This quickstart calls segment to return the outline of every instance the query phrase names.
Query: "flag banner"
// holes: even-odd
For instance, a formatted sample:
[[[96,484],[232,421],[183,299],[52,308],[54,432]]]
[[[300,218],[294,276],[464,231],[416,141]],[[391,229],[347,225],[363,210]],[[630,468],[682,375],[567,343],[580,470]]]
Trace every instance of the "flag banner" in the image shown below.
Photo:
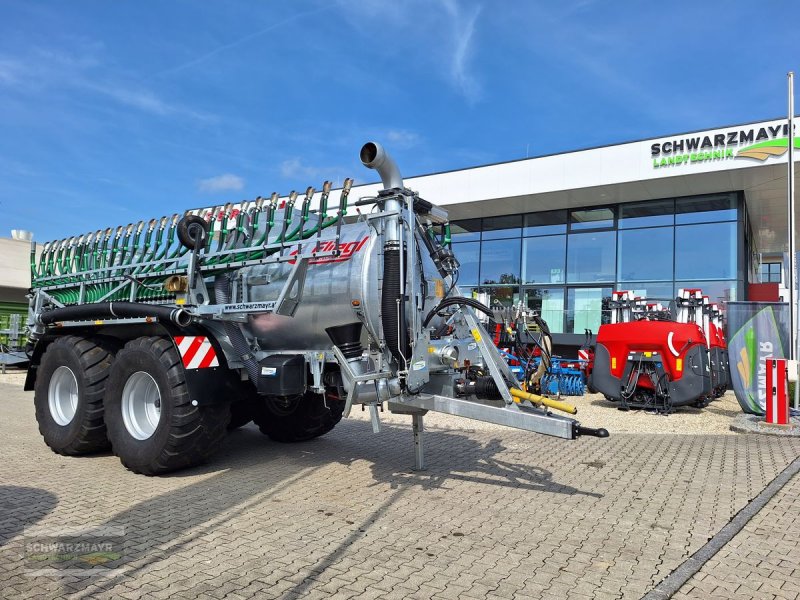
[[[727,302],[727,318],[729,335],[728,348],[732,386],[739,403],[745,413],[760,415],[764,415],[766,410],[766,357],[787,358],[790,344],[789,327],[790,316],[788,303],[748,302]]]

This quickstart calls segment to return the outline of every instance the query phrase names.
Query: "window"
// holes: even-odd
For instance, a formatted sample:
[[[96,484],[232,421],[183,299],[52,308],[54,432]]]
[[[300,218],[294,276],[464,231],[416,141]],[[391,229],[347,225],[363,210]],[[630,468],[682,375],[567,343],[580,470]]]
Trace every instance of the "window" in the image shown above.
[[[479,272],[480,242],[469,242],[465,243],[454,243],[452,246],[455,256],[460,263],[458,282],[460,286],[464,286],[477,285],[479,281]]]
[[[573,231],[610,228],[614,226],[614,209],[609,207],[599,208],[574,210],[570,212],[570,230]]]
[[[508,240],[498,240],[483,242],[481,250],[480,273],[481,284],[510,284],[519,283],[520,276],[521,239],[510,239]]]
[[[524,238],[523,243],[523,283],[552,284],[564,284],[564,279],[566,244],[566,235],[561,235],[533,238]]]
[[[524,224],[523,235],[528,236],[566,233],[567,223],[567,210],[556,210],[533,213],[529,213],[524,216]]]
[[[760,266],[760,278],[762,283],[781,283],[782,279],[782,267],[781,263],[762,263]]]
[[[737,260],[737,222],[724,222],[682,226],[675,227],[675,279],[734,279],[738,276],[736,270]]]
[[[612,291],[612,287],[604,287],[600,288],[569,288],[568,295],[566,319],[567,323],[567,333],[575,333],[582,334],[587,329],[596,333],[602,323],[610,323],[610,312],[607,303]]]
[[[481,219],[468,219],[466,220],[455,221],[451,222],[451,236],[453,241],[459,241],[457,242],[478,240],[480,239]]]
[[[491,287],[481,287],[480,292],[488,295],[488,300],[487,305],[491,308],[510,307],[519,303],[519,288],[515,286],[493,286]]]
[[[740,255],[739,195],[734,192],[679,198],[667,198],[618,204],[453,220],[451,227],[454,253],[461,264],[459,282],[462,293],[480,293],[489,303],[510,306],[521,297],[526,304],[540,313],[555,333],[582,334],[585,328],[595,331],[610,317],[606,300],[613,290],[629,290],[635,295],[668,304],[681,287],[701,288],[716,302],[735,300],[744,283]],[[780,255],[754,255],[761,282],[781,283],[783,267]]]
[[[676,200],[676,223],[680,224],[724,221],[737,219],[736,194],[720,194],[718,195],[711,195],[680,198]]]
[[[515,215],[510,215],[488,218],[483,218],[482,235],[482,239],[485,240],[507,238],[520,236],[522,219],[520,214]]]
[[[669,199],[637,203],[625,204],[620,207],[620,216],[618,225],[620,229],[628,228],[674,225],[674,199]]]
[[[733,301],[737,300],[737,281],[676,281],[675,286],[676,296],[679,289],[688,288],[697,288],[701,289],[704,295],[708,296],[711,303],[716,303],[722,306],[721,302]]]
[[[624,281],[673,280],[673,237],[674,229],[670,227],[654,228],[619,231],[618,252],[618,281]]]
[[[525,300],[528,307],[538,312],[542,318],[548,325],[552,333],[564,333],[564,288],[528,288],[525,292]]]
[[[615,281],[616,253],[616,231],[576,234],[570,235],[568,240],[567,281],[573,283],[585,283],[599,281]]]
[[[661,302],[667,307],[669,302],[673,301],[676,295],[674,291],[672,282],[664,283],[638,282],[640,283],[631,283],[619,284],[615,290],[623,290],[631,292],[633,296]]]

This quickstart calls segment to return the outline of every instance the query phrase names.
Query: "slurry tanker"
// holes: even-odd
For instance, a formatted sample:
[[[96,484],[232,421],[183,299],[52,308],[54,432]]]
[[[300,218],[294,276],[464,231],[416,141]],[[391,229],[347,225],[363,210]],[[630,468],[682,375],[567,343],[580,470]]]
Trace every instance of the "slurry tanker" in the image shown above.
[[[137,473],[158,474],[198,464],[213,454],[228,430],[253,420],[264,434],[279,442],[302,442],[328,433],[356,404],[368,408],[374,432],[380,429],[379,408],[412,416],[416,468],[423,469],[423,414],[438,411],[567,439],[584,435],[606,437],[606,430],[583,427],[575,420],[549,411],[564,406],[523,390],[479,322],[474,311],[491,312],[477,300],[461,297],[457,285],[459,264],[450,247],[447,213],[405,187],[397,166],[378,143],[366,143],[359,154],[364,165],[378,171],[384,188],[375,196],[357,199],[358,218],[347,217],[352,180],[343,182],[336,210],[329,210],[332,183],[325,182],[320,194],[310,187],[302,198],[296,193],[197,211],[45,243],[39,256],[31,250],[32,286],[28,318],[33,348],[25,388],[34,391],[35,414],[45,443],[58,454],[75,455],[111,448],[127,468]]]

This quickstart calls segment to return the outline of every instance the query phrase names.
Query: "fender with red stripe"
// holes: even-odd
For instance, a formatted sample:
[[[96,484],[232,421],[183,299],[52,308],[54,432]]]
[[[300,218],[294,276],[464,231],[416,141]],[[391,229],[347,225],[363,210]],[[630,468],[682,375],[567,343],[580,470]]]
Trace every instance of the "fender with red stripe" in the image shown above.
[[[144,336],[156,336],[169,337],[172,341],[183,365],[185,377],[191,400],[199,406],[233,400],[247,391],[243,386],[250,386],[249,382],[242,382],[237,371],[229,369],[222,349],[213,332],[200,325],[193,325],[187,328],[180,328],[171,323],[154,321],[149,323],[102,325],[88,325],[45,335],[36,343],[25,383],[25,391],[33,390],[41,357],[47,346],[60,335],[80,335],[88,337],[102,337],[108,340],[111,346],[121,347],[125,342]]]
[[[237,372],[229,369],[221,346],[212,332],[200,326],[194,326],[179,330],[174,327],[165,327],[169,332],[183,365],[185,377],[192,401],[202,406],[223,401],[232,401],[242,393],[242,385],[249,385],[241,382]]]

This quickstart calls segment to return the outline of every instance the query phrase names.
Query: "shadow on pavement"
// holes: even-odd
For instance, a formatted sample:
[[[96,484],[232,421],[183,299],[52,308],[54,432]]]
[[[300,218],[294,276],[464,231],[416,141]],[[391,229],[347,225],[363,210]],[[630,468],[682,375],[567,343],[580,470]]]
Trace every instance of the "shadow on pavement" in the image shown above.
[[[231,518],[266,502],[279,502],[276,497],[332,463],[348,466],[359,460],[368,462],[374,485],[387,484],[393,492],[364,519],[360,525],[312,567],[312,571],[321,572],[336,561],[384,513],[405,493],[415,487],[425,492],[438,489],[447,481],[458,480],[489,486],[506,486],[520,489],[572,495],[583,494],[595,497],[599,495],[554,482],[550,471],[527,464],[515,464],[497,457],[506,450],[498,438],[484,444],[462,433],[429,430],[425,434],[429,459],[430,469],[419,473],[413,472],[413,440],[410,428],[384,424],[381,434],[373,435],[369,422],[344,420],[327,436],[302,444],[279,444],[271,441],[251,425],[231,433],[222,449],[209,465],[150,480],[158,487],[159,480],[200,479],[185,486],[147,499],[109,518],[105,525],[124,526],[126,533],[125,553],[119,560],[103,565],[107,568],[124,568],[125,572],[118,576],[93,580],[104,589],[108,590],[199,539],[225,528]],[[79,593],[76,597],[91,597],[97,589],[84,589],[91,580],[83,578],[66,586],[65,594]],[[292,591],[301,592],[309,585],[304,582]]]
[[[15,486],[0,485],[0,548],[10,540],[23,531],[26,527],[34,524],[40,520],[57,506],[58,500],[56,496],[50,492],[39,488]]]

